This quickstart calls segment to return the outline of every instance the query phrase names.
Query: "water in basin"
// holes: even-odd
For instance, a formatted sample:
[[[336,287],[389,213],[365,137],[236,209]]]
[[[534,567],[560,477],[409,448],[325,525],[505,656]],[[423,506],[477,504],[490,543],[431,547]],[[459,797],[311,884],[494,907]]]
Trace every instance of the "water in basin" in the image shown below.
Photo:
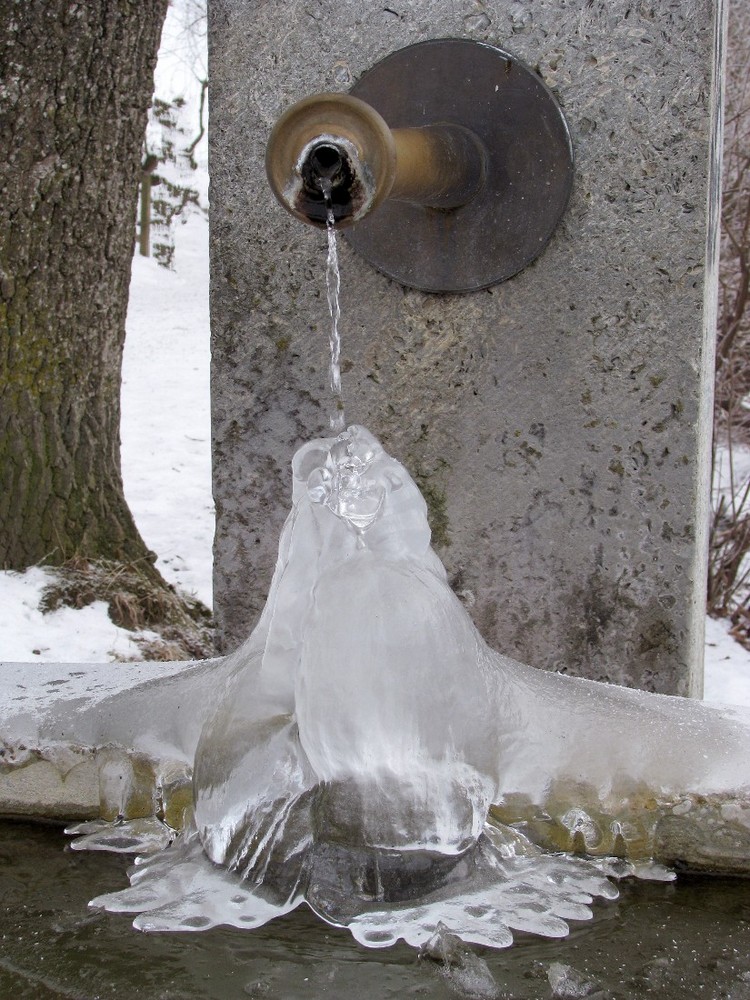
[[[307,1000],[402,1000],[409,997],[448,1000],[458,997],[545,1000],[555,997],[592,996],[622,1000],[694,1000],[699,997],[745,1000],[750,996],[750,896],[746,880],[684,877],[673,883],[621,883],[619,899],[598,904],[591,922],[575,926],[569,938],[554,941],[520,934],[513,948],[502,951],[475,948],[448,961],[424,959],[403,943],[382,951],[363,948],[347,932],[321,923],[309,910],[299,909],[252,933],[221,927],[198,935],[137,935],[122,917],[86,907],[93,894],[117,889],[124,881],[127,858],[99,853],[85,856],[60,849],[64,839],[60,828],[6,822],[0,826],[0,995],[32,1000],[95,1000]]]

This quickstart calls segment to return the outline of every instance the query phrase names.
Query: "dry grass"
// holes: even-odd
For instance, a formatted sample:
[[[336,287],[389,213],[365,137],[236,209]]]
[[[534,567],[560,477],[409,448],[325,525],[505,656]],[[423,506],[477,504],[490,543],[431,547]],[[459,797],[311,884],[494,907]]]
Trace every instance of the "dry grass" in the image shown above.
[[[214,656],[211,613],[199,600],[179,592],[164,581],[150,564],[122,564],[109,561],[75,558],[55,570],[58,579],[44,590],[40,604],[42,612],[51,612],[62,606],[81,608],[98,601],[104,601],[108,606],[109,616],[116,625],[133,632],[148,631],[159,636],[133,637],[141,649],[142,658],[148,660],[185,660]]]

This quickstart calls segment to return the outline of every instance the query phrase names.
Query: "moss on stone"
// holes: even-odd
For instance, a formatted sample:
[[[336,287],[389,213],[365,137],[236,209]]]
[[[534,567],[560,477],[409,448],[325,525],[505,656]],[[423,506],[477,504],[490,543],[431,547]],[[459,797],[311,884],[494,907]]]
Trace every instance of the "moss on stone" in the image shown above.
[[[449,516],[447,510],[447,493],[434,483],[428,474],[418,472],[415,476],[415,480],[426,503],[428,520],[432,535],[432,545],[439,549],[444,549],[451,545]]]

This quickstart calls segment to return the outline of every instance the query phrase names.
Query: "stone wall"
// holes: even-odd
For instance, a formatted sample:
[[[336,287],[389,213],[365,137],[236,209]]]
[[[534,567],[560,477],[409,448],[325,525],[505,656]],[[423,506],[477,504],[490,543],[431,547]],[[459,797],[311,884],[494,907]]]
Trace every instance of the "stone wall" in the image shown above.
[[[386,6],[367,2],[211,0],[210,10],[213,401],[216,525],[215,609],[223,648],[235,646],[257,620],[271,578],[279,532],[290,505],[290,459],[298,444],[328,432],[328,318],[324,284],[325,234],[300,224],[278,207],[264,178],[264,150],[270,128],[287,105],[317,90],[345,90],[372,64],[397,48],[429,38],[466,37],[501,45],[537,69],[562,103],[576,152],[576,181],[567,214],[540,259],[505,284],[466,296],[431,295],[406,289],[378,273],[340,241],[343,381],[347,421],[365,424],[414,475],[429,505],[434,545],[485,638],[499,650],[541,667],[673,693],[700,693],[712,340],[703,317],[712,117],[713,8],[710,0],[540,0],[534,3],[399,0]]]

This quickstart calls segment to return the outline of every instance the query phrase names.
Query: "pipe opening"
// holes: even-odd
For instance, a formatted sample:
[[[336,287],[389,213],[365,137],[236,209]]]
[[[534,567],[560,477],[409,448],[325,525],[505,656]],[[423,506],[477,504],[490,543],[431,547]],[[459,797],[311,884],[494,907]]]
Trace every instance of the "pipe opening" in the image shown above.
[[[302,184],[295,196],[294,209],[315,225],[326,226],[327,204],[333,209],[335,223],[346,222],[354,216],[368,195],[350,151],[326,138],[307,149],[300,164],[299,173]]]
[[[342,175],[344,167],[344,159],[340,151],[336,146],[326,143],[321,143],[313,148],[309,155],[309,160],[311,172],[321,178],[334,182]]]

